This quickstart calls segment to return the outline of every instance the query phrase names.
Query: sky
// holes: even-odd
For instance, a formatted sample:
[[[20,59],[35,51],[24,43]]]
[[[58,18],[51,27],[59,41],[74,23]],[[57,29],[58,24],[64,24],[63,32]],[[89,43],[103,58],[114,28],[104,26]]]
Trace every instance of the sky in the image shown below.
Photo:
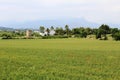
[[[0,23],[12,22],[13,21],[17,23],[18,22],[24,22],[38,20],[53,20],[57,19],[78,18],[83,18],[89,21],[99,23],[108,23],[119,24],[120,22],[120,0],[0,0]]]

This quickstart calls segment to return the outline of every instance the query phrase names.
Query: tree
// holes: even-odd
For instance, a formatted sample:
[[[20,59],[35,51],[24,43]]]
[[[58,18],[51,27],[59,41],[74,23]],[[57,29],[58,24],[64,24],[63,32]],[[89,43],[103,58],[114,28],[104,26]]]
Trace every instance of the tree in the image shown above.
[[[87,34],[84,28],[82,27],[78,28],[73,28],[72,31],[76,38],[77,37],[86,38],[87,36]]]
[[[50,30],[51,29],[47,28],[46,31],[49,37],[50,31]]]
[[[120,32],[118,32],[113,35],[114,40],[118,41],[119,39],[120,41]]]
[[[45,27],[44,26],[40,26],[40,32],[43,33],[44,33],[45,29]]]
[[[52,26],[51,25],[50,30],[54,30],[54,27]]]
[[[99,30],[98,30],[96,34],[96,39],[101,39],[101,34]]]
[[[70,30],[68,25],[65,25],[65,32],[68,36],[69,34]]]
[[[110,33],[110,29],[108,25],[102,24],[99,28],[99,29],[101,32],[101,34],[105,35],[109,33]]]
[[[31,35],[35,37],[40,37],[40,34],[35,32]]]
[[[2,34],[2,39],[12,39],[12,34],[10,33],[6,33]]]
[[[94,32],[92,32],[95,36],[99,30],[100,29],[95,28],[91,30]]]
[[[111,32],[112,38],[115,33],[119,32],[118,28],[111,28]]]
[[[80,37],[82,38],[86,38],[87,37],[87,33],[84,31],[85,32],[81,32]]]
[[[75,34],[80,34],[79,28],[74,28],[73,27],[72,32],[75,36]]]
[[[59,35],[64,35],[65,32],[64,31],[62,27],[57,27],[55,31],[56,33],[54,34]]]
[[[96,35],[96,39],[100,38],[102,40],[107,40],[108,39],[106,35],[107,34],[111,33],[110,32],[110,29],[108,25],[102,24],[99,28],[99,29]]]
[[[93,32],[91,28],[86,28],[85,31],[87,34],[87,35],[91,35]]]
[[[86,38],[87,36],[87,34],[84,28],[85,27],[81,27],[79,28],[80,32],[80,37],[82,38]]]

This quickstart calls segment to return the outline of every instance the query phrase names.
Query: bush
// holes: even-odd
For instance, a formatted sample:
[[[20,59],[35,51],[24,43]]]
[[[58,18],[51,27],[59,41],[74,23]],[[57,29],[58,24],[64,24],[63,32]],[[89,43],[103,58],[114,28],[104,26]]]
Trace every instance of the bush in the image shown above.
[[[104,40],[108,40],[108,37],[105,35],[103,39]]]
[[[87,33],[86,32],[82,32],[80,35],[81,38],[86,38],[87,37]]]
[[[118,32],[114,34],[113,35],[114,40],[118,41],[119,39],[120,41],[120,32]]]
[[[62,38],[68,38],[68,36],[62,36],[58,35],[60,36],[43,36],[42,39],[51,39]]]
[[[2,39],[12,39],[12,35],[9,33],[6,33],[2,34]]]
[[[80,34],[75,34],[75,37],[80,38],[86,38],[87,36],[88,35],[84,32]]]
[[[104,35],[100,38],[98,39],[102,40],[108,40],[108,37],[105,35]]]
[[[100,39],[101,37],[101,33],[99,32],[97,33],[96,34],[96,39]]]
[[[81,37],[80,34],[75,34],[74,38],[75,37],[77,37],[77,38]]]

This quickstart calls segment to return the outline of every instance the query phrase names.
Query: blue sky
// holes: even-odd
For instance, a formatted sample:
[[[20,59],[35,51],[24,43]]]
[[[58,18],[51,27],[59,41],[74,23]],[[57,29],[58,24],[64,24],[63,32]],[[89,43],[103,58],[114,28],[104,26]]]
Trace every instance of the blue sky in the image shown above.
[[[108,23],[119,24],[120,22],[120,0],[0,0],[0,23],[11,22],[9,21],[22,22],[29,21],[40,20],[57,19],[74,18],[83,18],[89,21],[99,23]]]

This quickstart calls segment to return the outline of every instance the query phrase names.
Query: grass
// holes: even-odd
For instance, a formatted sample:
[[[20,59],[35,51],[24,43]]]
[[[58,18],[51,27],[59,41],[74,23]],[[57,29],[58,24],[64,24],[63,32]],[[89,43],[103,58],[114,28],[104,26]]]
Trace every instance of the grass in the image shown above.
[[[0,40],[0,80],[120,80],[120,42],[110,40],[108,41],[104,41],[88,39],[44,39],[46,40],[40,39],[36,39],[32,40]]]

